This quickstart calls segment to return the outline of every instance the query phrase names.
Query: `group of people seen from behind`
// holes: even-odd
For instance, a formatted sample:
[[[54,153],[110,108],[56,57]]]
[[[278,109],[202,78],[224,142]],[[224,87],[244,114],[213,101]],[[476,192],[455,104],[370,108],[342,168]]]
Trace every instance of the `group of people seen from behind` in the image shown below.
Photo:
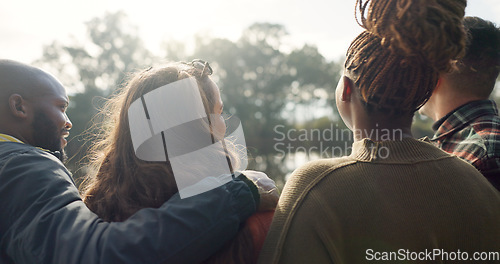
[[[0,263],[365,263],[376,252],[425,252],[437,249],[441,252],[466,252],[470,258],[476,252],[491,252],[483,262],[498,263],[500,239],[500,119],[497,106],[490,98],[500,71],[500,28],[493,23],[477,17],[464,17],[467,0],[357,0],[355,18],[364,30],[353,40],[346,53],[342,77],[334,91],[338,112],[348,128],[356,132],[350,156],[311,161],[295,169],[280,193],[272,179],[263,172],[247,170],[241,147],[228,137],[219,87],[211,77],[214,71],[208,62],[199,59],[188,62],[171,62],[137,71],[112,96],[101,111],[102,129],[89,154],[88,173],[79,190],[64,163],[64,151],[72,124],[65,112],[70,102],[64,86],[55,77],[41,69],[11,60],[0,59],[0,224]],[[435,121],[433,138],[415,139],[412,134],[413,115],[418,111]],[[434,256],[433,262],[454,263],[446,256]],[[402,131],[379,137],[381,131]]]

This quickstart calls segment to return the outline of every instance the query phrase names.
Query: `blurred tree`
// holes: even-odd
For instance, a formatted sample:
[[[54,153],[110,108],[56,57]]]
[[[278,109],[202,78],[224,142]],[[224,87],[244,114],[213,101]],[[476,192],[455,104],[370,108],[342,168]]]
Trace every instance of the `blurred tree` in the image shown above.
[[[223,39],[216,39],[198,38],[196,48],[193,57],[203,58],[212,62],[216,70],[214,76],[222,91],[222,95],[225,106],[229,113],[237,115],[242,121],[249,153],[251,157],[250,168],[265,171],[280,184],[284,184],[284,176],[291,170],[285,165],[286,157],[278,157],[275,148],[277,133],[273,130],[279,125],[291,129],[297,120],[310,120],[317,116],[305,114],[321,110],[314,107],[317,102],[324,103],[319,107],[327,107],[334,93],[334,89],[339,77],[339,67],[335,62],[328,63],[315,47],[306,45],[302,48],[288,53],[282,52],[283,47],[282,38],[288,34],[285,28],[281,25],[266,23],[255,23],[245,30],[242,36],[236,43]],[[334,108],[329,107],[332,112]]]
[[[495,88],[493,92],[492,93],[492,98],[497,104],[497,106],[500,106],[500,74],[497,78]]]
[[[70,159],[68,166],[75,174],[75,179],[83,173],[78,170],[79,162],[85,156],[92,130],[88,130],[87,133],[82,134],[90,125],[91,118],[95,115],[103,100],[95,100],[110,95],[123,81],[126,74],[135,70],[139,67],[146,65],[150,65],[153,60],[153,56],[144,46],[138,35],[137,28],[131,24],[124,12],[119,11],[114,13],[108,13],[102,17],[95,18],[86,23],[87,29],[87,34],[84,39],[79,42],[75,40],[72,44],[65,45],[56,41],[44,47],[42,58],[34,63],[40,67],[52,73],[60,79],[68,90],[70,98],[70,105],[67,112],[73,124],[70,140],[66,150]]]
[[[338,80],[341,67],[335,62],[328,62],[319,52],[315,46],[306,45],[290,52],[284,52],[283,38],[288,34],[285,28],[281,25],[267,23],[255,23],[245,30],[239,40],[235,42],[229,40],[197,35],[194,40],[194,51],[188,52],[184,43],[177,41],[170,41],[164,44],[164,53],[168,60],[189,60],[193,58],[201,58],[211,62],[216,71],[213,77],[221,88],[226,110],[242,119],[249,153],[252,157],[249,168],[265,171],[282,185],[284,181],[284,176],[298,164],[287,165],[287,157],[280,157],[276,151],[277,135],[274,128],[281,125],[284,130],[293,129],[297,123],[313,124],[314,120],[326,115],[320,122],[325,128],[332,122],[336,123],[339,119],[334,106],[334,88]],[[57,76],[68,88],[71,102],[68,113],[73,123],[72,135],[67,148],[68,155],[72,158],[68,165],[77,177],[86,172],[77,170],[91,140],[95,127],[82,134],[89,126],[89,122],[105,98],[111,94],[123,81],[125,75],[142,66],[160,62],[159,58],[150,53],[141,42],[136,27],[130,24],[124,12],[107,13],[102,17],[93,19],[87,23],[87,34],[85,39],[69,44],[54,42],[44,48],[43,57],[36,64]],[[307,145],[318,143],[298,142]]]
[[[428,136],[426,137],[432,138],[434,134],[433,130],[432,129],[432,124],[435,122],[430,118],[422,115],[417,112],[416,112],[414,116],[412,127],[412,133],[415,138],[422,138]]]

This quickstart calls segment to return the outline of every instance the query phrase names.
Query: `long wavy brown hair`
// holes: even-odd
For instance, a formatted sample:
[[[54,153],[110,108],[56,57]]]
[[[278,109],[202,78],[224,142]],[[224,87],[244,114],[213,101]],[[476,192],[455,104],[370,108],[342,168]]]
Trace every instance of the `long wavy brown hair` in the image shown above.
[[[428,100],[437,84],[439,73],[449,71],[452,66],[452,61],[464,55],[465,51],[466,36],[462,22],[465,12],[466,0],[388,0],[368,1],[356,0],[357,7],[356,18],[360,17],[358,22],[365,30],[351,44],[346,55],[345,69],[349,72],[360,92],[363,101],[369,110],[386,112],[395,115],[412,113],[420,108]]]
[[[136,157],[133,147],[129,125],[128,110],[131,104],[142,96],[155,89],[182,79],[192,77],[196,78],[206,113],[211,113],[215,103],[216,98],[208,82],[209,75],[205,71],[186,63],[172,63],[159,67],[153,67],[133,74],[128,81],[105,105],[97,118],[101,132],[91,149],[91,160],[89,166],[89,172],[81,186],[84,202],[90,209],[105,221],[124,221],[140,209],[148,207],[158,208],[178,191],[172,169],[168,162],[152,162],[142,160]],[[251,233],[249,229],[243,228],[234,240],[229,243],[219,252],[204,263],[253,263],[257,260],[254,255]],[[228,154],[233,164],[238,163],[234,155]]]
[[[189,77],[195,76],[199,84],[203,102],[208,111],[213,104],[213,96],[205,83],[209,77],[205,75],[194,74],[196,69],[185,64],[177,63],[145,70],[134,74],[123,88],[106,103],[100,114],[101,120],[101,131],[99,138],[91,148],[91,161],[89,165],[90,171],[82,185],[83,199],[89,208],[106,221],[122,221],[126,219],[137,211],[145,207],[159,207],[174,194],[178,191],[171,167],[168,163],[143,161],[136,157],[133,147],[128,120],[128,110],[131,104],[145,94],[164,85]]]

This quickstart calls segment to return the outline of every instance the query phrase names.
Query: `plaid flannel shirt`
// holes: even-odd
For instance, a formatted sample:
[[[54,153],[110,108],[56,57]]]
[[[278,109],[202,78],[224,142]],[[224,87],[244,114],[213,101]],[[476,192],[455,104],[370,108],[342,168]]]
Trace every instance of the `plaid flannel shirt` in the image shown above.
[[[467,161],[481,171],[496,188],[500,190],[500,119],[495,102],[490,100],[481,100],[468,103],[458,108],[447,115],[433,125],[435,132],[434,136],[431,140],[436,146]]]

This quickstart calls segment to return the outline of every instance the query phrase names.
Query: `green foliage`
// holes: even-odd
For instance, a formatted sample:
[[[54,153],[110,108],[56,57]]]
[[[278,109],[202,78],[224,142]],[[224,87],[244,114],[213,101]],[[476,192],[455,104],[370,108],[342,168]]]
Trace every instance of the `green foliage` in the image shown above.
[[[276,134],[273,129],[280,124],[292,128],[294,122],[302,113],[294,107],[299,104],[310,105],[319,100],[326,101],[333,92],[339,76],[338,65],[332,62],[328,63],[315,47],[307,45],[290,53],[282,52],[282,38],[288,34],[283,26],[269,23],[255,23],[244,31],[242,36],[236,43],[223,39],[214,39],[199,41],[193,57],[199,57],[213,62],[215,70],[214,74],[222,91],[222,95],[225,106],[231,114],[235,114],[242,120],[244,128],[246,141],[251,159],[250,165],[252,169],[263,170],[280,182],[284,182],[283,177],[291,170],[285,165],[286,157],[277,160],[274,147]],[[324,91],[325,99],[314,95],[319,90]]]
[[[246,141],[251,159],[249,163],[249,169],[263,170],[282,187],[286,176],[296,167],[309,159],[318,158],[322,155],[318,152],[311,157],[309,151],[306,158],[296,163],[292,162],[297,155],[293,152],[280,155],[276,148],[276,142],[291,143],[294,148],[300,147],[312,149],[323,143],[329,146],[346,146],[339,138],[324,142],[320,139],[293,141],[289,139],[279,140],[280,135],[276,131],[277,126],[282,131],[347,130],[336,111],[334,91],[340,76],[342,65],[339,61],[329,61],[324,58],[315,46],[307,45],[289,51],[283,44],[283,38],[289,34],[281,24],[255,23],[243,31],[241,38],[236,41],[197,35],[194,39],[194,49],[190,52],[184,43],[174,40],[164,43],[162,52],[167,55],[165,59],[175,61],[188,61],[194,58],[199,58],[209,61],[214,69],[213,77],[220,87],[226,111],[241,118],[244,128]],[[72,157],[68,165],[77,178],[83,174],[82,163],[96,127],[89,129],[92,124],[91,120],[105,99],[123,84],[126,74],[153,64],[161,63],[160,59],[146,49],[138,36],[137,30],[128,20],[123,12],[115,12],[93,19],[86,24],[88,30],[85,39],[68,44],[54,42],[44,48],[43,57],[36,64],[57,76],[68,88],[71,103],[67,112],[73,123],[70,141],[67,148],[68,156]],[[423,123],[416,128],[425,129]]]
[[[85,40],[66,45],[55,41],[50,45],[44,47],[43,56],[35,64],[57,76],[67,88],[70,99],[70,105],[67,112],[73,124],[70,140],[66,150],[70,159],[68,166],[75,173],[75,177],[80,176],[82,172],[78,170],[80,161],[84,160],[87,148],[91,142],[89,136],[93,134],[94,130],[88,130],[91,125],[90,121],[103,101],[99,99],[110,95],[124,80],[125,74],[145,65],[150,65],[153,60],[151,53],[146,49],[138,36],[136,28],[130,24],[126,15],[122,12],[108,13],[101,18],[95,18],[87,23],[87,34]]]
[[[434,133],[431,128],[434,122],[431,118],[421,115],[417,112],[416,114],[415,112],[414,120],[412,126],[412,133],[415,138],[422,138],[428,136],[426,137],[432,138]]]
[[[495,88],[493,92],[492,93],[492,99],[496,101],[497,106],[500,106],[500,75],[498,75],[497,78]]]

